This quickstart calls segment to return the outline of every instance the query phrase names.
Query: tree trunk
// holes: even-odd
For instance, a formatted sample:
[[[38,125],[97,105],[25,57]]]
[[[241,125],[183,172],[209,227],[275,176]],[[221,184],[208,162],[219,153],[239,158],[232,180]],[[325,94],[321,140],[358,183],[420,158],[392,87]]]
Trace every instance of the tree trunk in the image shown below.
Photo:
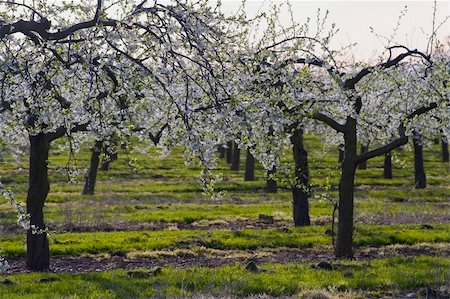
[[[338,161],[339,163],[343,163],[342,162],[344,158],[344,145],[342,144],[340,144],[338,148],[339,152],[339,156]]]
[[[277,191],[277,184],[276,182],[271,176],[276,173],[276,168],[277,167],[273,166],[272,170],[268,170],[267,173],[266,190],[269,193],[276,193]]]
[[[414,134],[413,138],[414,152],[414,158],[415,180],[415,188],[418,189],[422,189],[426,188],[426,176],[424,168],[423,153],[423,146],[421,140],[421,136],[418,134]]]
[[[442,137],[442,141],[441,145],[442,151],[442,158],[443,162],[449,162],[449,155],[448,142],[446,138],[444,137]]]
[[[126,135],[125,140],[125,141],[121,143],[121,149],[123,150],[127,150],[128,144],[129,146],[130,139],[130,135]]]
[[[367,161],[368,160],[364,161],[360,163],[359,162],[358,168],[362,170],[368,169],[367,168]],[[360,152],[362,154],[368,151],[368,145],[361,145]]]
[[[220,159],[224,159],[225,157],[225,149],[223,145],[219,145],[218,147],[219,157]]]
[[[85,195],[94,195],[97,173],[100,159],[99,159],[102,148],[103,141],[96,141],[94,146],[91,150],[91,154],[90,167],[88,172],[86,175],[84,188],[82,194]]]
[[[295,184],[292,188],[293,204],[293,212],[294,224],[296,227],[301,226],[309,226],[311,223],[309,213],[309,204],[308,199],[310,194],[309,177],[309,170],[308,166],[307,153],[304,148],[303,137],[303,129],[296,129],[291,137],[292,148],[295,167]]]
[[[393,178],[392,171],[392,157],[390,152],[386,153],[385,156],[384,163],[383,178],[387,179],[391,179]]]
[[[230,141],[228,143],[227,141],[226,154],[226,162],[229,164],[231,164],[232,160],[233,143],[234,142]]]
[[[231,163],[230,170],[234,171],[238,171],[239,170],[240,162],[240,149],[239,149],[237,144],[233,142],[233,150],[232,159]]]
[[[102,164],[100,168],[101,171],[109,171],[110,169],[110,163],[117,160],[118,158],[118,154],[116,153],[110,153],[106,148],[104,151],[106,159],[102,161]]]
[[[26,203],[27,207],[27,212],[30,216],[30,223],[31,227],[39,230],[45,230],[46,226],[44,222],[43,211],[44,203],[50,189],[48,177],[48,161],[49,147],[50,143],[44,133],[40,133],[39,135],[29,135],[30,145],[29,185]],[[29,270],[34,271],[48,271],[50,266],[49,243],[46,233],[34,233],[30,227],[27,232],[27,252],[26,265]]]
[[[244,181],[254,181],[255,179],[254,175],[255,165],[255,159],[248,149],[247,148],[246,159],[245,172]]]
[[[357,136],[356,135],[356,120],[350,117],[347,117],[344,134],[345,146],[344,160],[341,165],[341,176],[339,186],[339,203],[338,228],[335,251],[336,257],[352,257],[353,228],[354,196],[354,182],[356,167],[356,163],[355,161],[357,156],[356,151]]]

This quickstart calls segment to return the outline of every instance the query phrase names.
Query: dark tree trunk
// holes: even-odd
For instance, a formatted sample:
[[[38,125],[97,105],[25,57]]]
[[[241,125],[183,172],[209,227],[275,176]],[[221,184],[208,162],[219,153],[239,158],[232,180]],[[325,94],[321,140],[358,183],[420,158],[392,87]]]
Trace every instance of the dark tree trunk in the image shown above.
[[[414,154],[414,158],[415,180],[415,188],[418,189],[422,189],[426,188],[426,176],[424,167],[423,154],[423,147],[421,139],[421,136],[417,134],[414,134],[413,138]]]
[[[85,178],[85,183],[84,188],[82,194],[85,195],[94,195],[97,173],[100,160],[101,159],[99,159],[102,148],[103,141],[96,141],[94,146],[91,150],[91,155],[90,166]]]
[[[227,142],[226,153],[226,162],[229,164],[231,164],[232,160],[233,147],[233,143],[234,142],[231,141]]]
[[[121,148],[122,150],[126,150],[130,141],[130,137],[131,136],[127,135],[126,134],[125,141],[121,143]]]
[[[385,154],[384,163],[383,178],[387,179],[391,179],[393,178],[392,171],[392,159],[391,152],[389,152]]]
[[[223,145],[219,145],[218,147],[219,157],[220,159],[224,159],[225,157],[225,149]]]
[[[277,191],[277,185],[276,181],[272,178],[271,178],[276,172],[276,168],[277,167],[273,166],[272,170],[268,170],[267,173],[266,190],[269,193],[276,193]]]
[[[255,165],[255,159],[248,149],[247,148],[246,159],[245,172],[244,181],[254,181],[255,179],[254,175]]]
[[[342,162],[344,158],[344,145],[342,144],[340,144],[338,148],[339,152],[339,156],[338,161],[339,163],[343,163]]]
[[[304,148],[303,137],[303,130],[297,128],[291,137],[292,148],[295,167],[295,184],[292,188],[293,204],[293,210],[294,226],[309,226],[311,223],[309,213],[309,203],[308,201],[310,193],[309,178],[309,170],[308,166],[307,153]]]
[[[233,147],[232,159],[231,163],[230,170],[234,171],[238,171],[239,170],[240,162],[240,150],[237,145],[236,143],[233,143],[234,146]]]
[[[347,117],[344,134],[345,146],[344,160],[341,165],[341,176],[339,186],[339,203],[338,228],[335,251],[336,257],[352,257],[353,226],[354,198],[354,182],[356,167],[356,156],[357,158],[356,147],[357,140],[356,131],[356,120],[350,117]]]
[[[39,231],[47,229],[44,222],[43,211],[44,203],[48,194],[50,189],[48,177],[48,158],[50,142],[44,132],[34,136],[29,135],[30,145],[29,185],[26,203],[27,207],[27,212],[30,216],[30,225]],[[40,233],[33,233],[31,228],[27,230],[27,252],[26,265],[29,270],[34,271],[48,271],[50,258],[49,251],[49,244],[46,232]]]
[[[358,168],[363,170],[367,169],[367,160],[364,161],[360,163],[359,162]],[[367,152],[368,150],[368,145],[361,145],[360,152],[361,154]]]
[[[117,160],[118,158],[118,154],[116,153],[111,153],[106,150],[104,151],[105,155],[105,159],[102,163],[102,164],[100,168],[101,171],[109,171],[110,169],[110,163]]]
[[[449,155],[448,142],[446,138],[444,137],[442,137],[441,150],[442,148],[442,158],[443,162],[449,162]]]

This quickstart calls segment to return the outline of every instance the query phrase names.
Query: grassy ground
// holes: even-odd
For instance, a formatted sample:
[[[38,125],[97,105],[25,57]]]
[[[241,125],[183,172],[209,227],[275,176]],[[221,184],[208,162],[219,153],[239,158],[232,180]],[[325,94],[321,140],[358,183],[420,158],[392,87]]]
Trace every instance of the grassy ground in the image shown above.
[[[51,235],[51,253],[57,255],[79,255],[85,253],[110,253],[120,251],[126,253],[143,250],[149,250],[172,249],[189,247],[193,245],[200,245],[207,248],[222,249],[235,249],[254,250],[260,248],[276,248],[280,247],[301,248],[310,248],[314,247],[321,248],[330,244],[330,237],[324,233],[326,228],[319,226],[312,227],[281,229],[271,229],[215,230],[211,231],[205,230],[170,230],[148,231],[102,232],[76,233],[60,233]],[[398,225],[392,226],[366,225],[356,227],[354,243],[356,247],[376,247],[394,244],[412,244],[425,242],[440,243],[450,243],[450,225],[434,225],[432,230],[416,225]],[[3,254],[8,257],[24,255],[23,237],[15,235],[13,236],[5,235],[1,237],[3,250]]]
[[[10,274],[0,276],[0,298],[115,298],[192,296],[198,294],[241,296],[260,294],[295,296],[306,290],[325,290],[329,296],[356,297],[404,296],[408,293],[432,292],[446,299],[450,286],[450,166],[440,161],[439,146],[428,148],[424,156],[429,188],[417,191],[413,187],[412,150],[408,147],[394,153],[394,180],[382,179],[382,157],[369,161],[367,170],[357,170],[355,202],[355,248],[358,253],[356,261],[331,261],[334,270],[315,269],[310,266],[324,260],[330,262],[331,238],[325,232],[330,226],[332,206],[324,196],[336,200],[339,175],[336,149],[322,145],[317,137],[307,136],[314,196],[311,200],[312,227],[292,228],[290,190],[280,182],[277,194],[265,193],[264,171],[257,165],[255,182],[243,182],[243,168],[238,172],[229,172],[227,163],[221,162],[217,171],[223,173],[224,181],[216,188],[227,191],[223,200],[213,200],[201,194],[202,188],[197,182],[198,168],[184,166],[180,148],[162,160],[154,150],[148,154],[119,154],[119,160],[112,163],[110,172],[99,172],[96,196],[81,196],[82,182],[72,186],[58,169],[67,164],[67,155],[54,148],[50,156],[51,191],[44,211],[50,231],[51,253],[55,259],[79,261],[86,255],[92,255],[92,262],[100,255],[107,264],[109,258],[120,257],[129,270],[138,261],[163,267],[159,275],[135,274],[125,269],[106,268],[101,272],[78,273]],[[0,247],[7,258],[20,269],[24,253],[24,234],[15,224],[15,216],[7,201],[0,199]],[[19,201],[24,201],[27,187],[27,158],[18,163],[7,155],[0,165],[2,177],[13,179],[8,187],[14,191]],[[83,150],[76,156],[79,168],[87,167],[90,152]],[[255,257],[261,271],[254,273],[243,268],[250,257]],[[207,256],[221,262],[201,267],[201,258]],[[137,159],[138,168],[128,167],[128,159]],[[432,257],[422,257],[433,252]],[[176,260],[167,257],[177,255]],[[287,149],[286,160],[290,160]]]
[[[317,269],[308,264],[266,264],[260,267],[257,273],[248,271],[239,264],[214,268],[193,267],[186,269],[165,268],[160,271],[156,269],[138,269],[131,271],[119,270],[100,273],[60,274],[40,273],[12,275],[8,275],[9,285],[0,288],[1,298],[48,298],[49,294],[55,298],[95,298],[180,297],[191,296],[197,294],[216,296],[230,295],[247,296],[254,294],[266,294],[274,296],[285,295],[294,295],[309,289],[328,289],[337,295],[350,296],[359,294],[354,290],[363,290],[362,296],[373,296],[378,297],[395,294],[404,294],[416,289],[423,294],[430,289],[436,294],[444,295],[449,286],[449,277],[450,259],[442,258],[417,257],[415,258],[396,258],[384,259],[367,262],[345,261],[334,264],[332,270]]]

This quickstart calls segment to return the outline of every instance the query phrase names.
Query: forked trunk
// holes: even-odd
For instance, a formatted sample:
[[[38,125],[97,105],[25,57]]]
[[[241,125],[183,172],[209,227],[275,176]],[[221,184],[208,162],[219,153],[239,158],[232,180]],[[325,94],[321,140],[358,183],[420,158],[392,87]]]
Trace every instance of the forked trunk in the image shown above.
[[[254,181],[255,179],[254,175],[255,163],[255,159],[249,150],[247,148],[246,159],[245,172],[244,181]]]
[[[90,166],[85,178],[85,183],[84,188],[82,194],[85,195],[93,195],[95,190],[96,179],[100,160],[100,156],[103,142],[101,141],[96,141],[94,146],[91,150],[91,155]]]
[[[30,216],[30,223],[31,227],[27,232],[27,252],[26,265],[29,270],[34,271],[48,271],[50,266],[49,245],[47,234],[43,231],[47,228],[44,222],[43,211],[44,203],[50,189],[48,178],[48,168],[49,142],[44,132],[37,135],[29,135],[30,145],[29,185],[26,203],[27,207],[27,212]],[[34,233],[32,229],[34,227]]]
[[[309,226],[311,223],[309,213],[309,203],[308,201],[310,193],[309,178],[309,171],[307,157],[307,153],[304,148],[303,137],[303,130],[297,128],[291,137],[292,148],[295,167],[295,184],[292,188],[293,204],[293,210],[294,226]]]
[[[388,179],[392,179],[393,175],[392,174],[392,157],[390,152],[389,152],[385,154],[384,163],[383,174],[383,178]]]
[[[423,153],[423,145],[421,140],[421,136],[417,134],[414,134],[413,138],[414,154],[414,158],[415,180],[415,188],[418,189],[422,189],[426,188],[426,176],[424,168]]]
[[[341,176],[339,186],[339,203],[338,228],[335,251],[335,257],[352,257],[353,225],[354,201],[354,182],[356,167],[356,144],[357,140],[356,133],[356,120],[348,116],[346,124],[346,129],[344,134],[345,146],[344,160],[341,165]]]

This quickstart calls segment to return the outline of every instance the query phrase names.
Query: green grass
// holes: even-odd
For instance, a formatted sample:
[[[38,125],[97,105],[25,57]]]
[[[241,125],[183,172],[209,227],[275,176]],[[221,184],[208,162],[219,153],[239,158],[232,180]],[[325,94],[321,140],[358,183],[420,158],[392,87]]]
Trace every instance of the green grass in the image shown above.
[[[62,224],[89,225],[119,222],[127,224],[155,224],[190,223],[226,222],[256,220],[259,214],[271,215],[289,227],[288,232],[281,229],[203,230],[174,230],[74,233],[50,233],[51,255],[72,255],[116,253],[150,257],[159,250],[166,252],[204,248],[243,251],[250,253],[283,247],[322,249],[331,249],[331,240],[324,232],[330,225],[319,225],[303,228],[293,228],[291,222],[291,194],[287,185],[279,181],[279,193],[265,194],[265,173],[260,164],[256,165],[256,182],[246,182],[242,179],[245,159],[241,159],[241,171],[231,172],[228,165],[221,160],[217,172],[223,173],[224,182],[217,184],[217,189],[227,191],[222,201],[213,200],[202,194],[202,186],[197,183],[200,168],[184,166],[182,149],[178,148],[162,160],[155,148],[144,154],[119,152],[119,160],[112,163],[110,172],[99,172],[95,196],[80,196],[84,178],[80,177],[77,185],[69,185],[66,177],[57,169],[67,164],[68,154],[53,147],[50,156],[50,171],[51,191],[46,202],[45,217],[50,229]],[[186,269],[165,268],[160,276],[143,279],[130,278],[124,270],[82,274],[28,274],[4,275],[0,277],[0,298],[116,298],[189,296],[195,293],[246,296],[251,294],[292,295],[306,289],[329,289],[339,292],[347,290],[369,292],[376,298],[390,292],[414,291],[422,287],[450,287],[449,258],[394,258],[369,261],[344,261],[332,271],[310,269],[310,264],[269,264],[260,266],[268,271],[256,274],[246,271],[241,264],[211,269],[194,267]],[[440,161],[439,145],[425,149],[425,165],[428,181],[428,189],[414,190],[413,154],[409,145],[400,151],[394,151],[394,180],[382,179],[383,156],[369,161],[367,170],[357,170],[355,200],[355,226],[354,241],[356,250],[395,244],[419,246],[424,243],[450,244],[450,166]],[[326,186],[331,188],[326,195],[336,200],[339,177],[338,153],[336,148],[323,145],[318,137],[307,135],[305,141],[309,154],[310,171],[315,194],[323,193]],[[13,178],[14,182],[8,186],[14,191],[18,200],[24,202],[27,190],[28,160],[25,156],[20,163],[6,155],[0,166],[2,178]],[[4,255],[10,258],[24,255],[24,233],[0,234],[0,246]],[[313,198],[309,201],[312,222],[321,224],[329,222],[331,211],[330,202]],[[16,223],[15,215],[6,200],[0,198],[0,225]],[[77,155],[78,168],[88,167],[90,152],[84,147]],[[373,225],[375,219],[390,219],[407,223],[399,225]],[[421,219],[429,220],[434,229],[425,229],[417,222]],[[138,160],[138,169],[133,169],[128,166],[128,157]],[[290,149],[286,149],[284,162],[292,164]],[[56,277],[56,281],[43,283],[37,281],[44,277]],[[7,277],[19,285],[3,285],[1,281]]]
[[[286,193],[286,198],[267,198],[263,200],[261,198],[217,201],[205,199],[200,203],[198,199],[188,202],[163,197],[143,196],[135,198],[131,194],[128,198],[118,197],[100,197],[93,199],[78,198],[71,201],[56,202],[47,202],[45,210],[46,218],[51,231],[53,225],[62,224],[72,224],[89,225],[116,221],[134,223],[191,223],[196,221],[221,219],[231,221],[243,218],[252,219],[257,219],[258,214],[273,215],[286,221],[290,221],[291,215],[291,204],[288,198],[290,194]],[[450,213],[450,201],[438,196],[445,194],[445,190],[424,190],[407,193],[407,190],[394,192],[386,190],[375,190],[367,191],[364,196],[358,197],[364,191],[358,191],[355,207],[355,214],[357,219],[363,219],[379,215],[385,217],[394,217],[403,215],[416,216],[429,216],[439,220],[440,216],[448,218]],[[310,213],[313,220],[331,216],[331,205],[327,201],[311,199],[310,206]],[[16,216],[9,204],[2,204],[0,210],[1,222],[13,224],[16,220]]]
[[[279,229],[246,229],[233,231],[227,230],[217,230],[213,231],[197,230],[136,231],[114,232],[64,233],[50,235],[50,249],[52,255],[73,255],[121,252],[126,253],[141,251],[182,248],[187,248],[193,246],[203,246],[207,248],[222,249],[231,249],[254,250],[261,248],[276,248],[280,247],[303,248],[318,248],[329,247],[331,242],[329,237],[324,233],[327,227],[320,226],[292,228],[287,231]],[[356,247],[375,247],[393,244],[404,244],[450,242],[450,225],[441,225],[435,224],[432,229],[426,229],[418,225],[386,225],[382,226],[370,225],[360,225],[356,227],[354,243]],[[15,235],[9,236],[0,236],[4,256],[9,257],[24,255],[24,246],[23,237]]]
[[[448,287],[450,276],[450,260],[445,258],[416,257],[418,258],[392,258],[366,262],[344,261],[336,263],[334,269],[330,271],[311,268],[310,264],[266,264],[261,267],[264,271],[260,273],[253,273],[245,270],[243,266],[238,264],[211,269],[195,267],[184,269],[164,268],[160,275],[139,279],[129,277],[126,271],[120,270],[99,273],[69,274],[33,273],[2,276],[2,279],[9,279],[17,284],[11,285],[0,285],[0,297],[5,298],[138,298],[151,297],[162,298],[200,294],[206,294],[214,296],[223,296],[228,295],[247,296],[255,294],[267,294],[275,296],[298,294],[301,290],[326,288],[340,292],[360,290],[366,293],[384,294],[389,290],[398,292],[415,291],[422,287]],[[52,278],[56,281],[39,282],[43,278]]]
[[[160,193],[181,193],[201,191],[201,186],[195,182],[201,170],[197,167],[188,167],[184,166],[182,149],[175,149],[168,157],[161,159],[157,150],[153,148],[146,154],[135,153],[126,155],[119,151],[119,160],[112,163],[110,172],[98,172],[98,193],[111,192],[130,194],[147,193],[151,194]],[[412,187],[414,183],[413,162],[413,154],[410,148],[406,146],[405,150],[393,152],[396,158],[394,162],[394,179],[390,180],[382,179],[382,156],[369,161],[367,170],[357,170],[355,185],[360,186],[375,186]],[[305,139],[306,146],[309,151],[309,161],[313,186],[324,186],[328,179],[332,186],[337,186],[339,178],[339,165],[337,161],[337,148],[321,145],[319,137],[307,135]],[[49,200],[59,201],[58,194],[63,193],[71,195],[79,194],[83,185],[67,185],[67,177],[56,170],[67,164],[68,157],[66,153],[55,149],[50,152],[50,178],[53,194],[49,195]],[[260,164],[256,165],[256,176],[258,180],[254,182],[243,182],[243,167],[245,159],[242,158],[241,171],[237,172],[229,171],[228,166],[221,161],[217,171],[223,173],[226,182],[217,185],[218,189],[225,189],[231,191],[249,192],[263,189],[265,184],[264,180],[265,174]],[[425,164],[429,186],[447,186],[450,179],[450,169],[448,164],[440,162],[439,146],[434,145],[425,149]],[[27,184],[27,172],[28,162],[26,156],[22,160],[21,165],[17,165],[16,161],[7,157],[0,164],[3,174],[13,176],[15,183],[10,187],[20,196],[26,192]],[[88,166],[90,152],[85,147],[77,155],[77,164],[81,169]],[[128,166],[128,158],[136,159],[139,165],[137,170]],[[285,161],[291,163],[292,159],[290,150],[286,149]],[[81,176],[78,181],[84,181]]]

